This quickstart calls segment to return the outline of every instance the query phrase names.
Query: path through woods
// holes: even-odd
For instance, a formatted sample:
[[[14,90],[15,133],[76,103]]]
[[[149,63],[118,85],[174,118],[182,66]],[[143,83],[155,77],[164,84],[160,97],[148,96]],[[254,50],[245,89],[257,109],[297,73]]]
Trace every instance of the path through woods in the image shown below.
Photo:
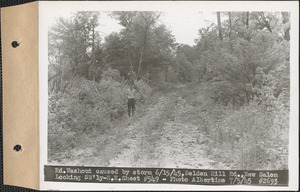
[[[92,146],[73,151],[78,154],[76,159],[64,163],[76,165],[86,165],[117,167],[159,167],[182,168],[198,168],[207,169],[212,167],[217,168],[225,167],[220,163],[210,159],[207,154],[207,150],[210,150],[207,141],[208,139],[204,132],[200,130],[198,126],[182,122],[181,119],[190,108],[189,103],[180,96],[180,89],[186,88],[178,86],[177,90],[160,96],[155,105],[149,106],[141,112],[139,109],[133,118],[129,118],[113,129],[105,134],[94,135],[90,138],[94,141]]]

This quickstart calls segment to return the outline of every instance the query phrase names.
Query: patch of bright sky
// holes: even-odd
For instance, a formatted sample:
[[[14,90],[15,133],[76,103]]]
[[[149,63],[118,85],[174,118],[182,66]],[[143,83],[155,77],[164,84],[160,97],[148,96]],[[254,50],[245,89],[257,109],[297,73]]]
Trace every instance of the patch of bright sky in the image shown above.
[[[203,27],[208,26],[210,23],[215,22],[215,17],[214,13],[208,12],[184,12],[163,12],[160,18],[160,22],[165,24],[172,32],[175,38],[177,43],[187,44],[193,46],[191,45],[195,45],[195,39],[199,37],[198,30]],[[100,32],[100,34],[103,38],[113,32],[119,32],[122,28],[122,26],[118,24],[118,21],[110,17],[106,11],[100,11],[100,17],[99,21],[100,25],[96,30]],[[67,12],[65,11],[60,13],[55,12],[47,17],[51,19],[50,26],[51,26],[59,16],[67,18],[71,16],[73,12]]]
[[[195,43],[195,39],[199,37],[198,32],[200,28],[205,27],[210,24],[208,23],[214,22],[214,20],[215,16],[211,13],[199,12],[165,12],[163,17],[162,18],[163,23],[168,26],[169,26],[172,32],[176,39],[176,42],[185,44],[194,45]]]

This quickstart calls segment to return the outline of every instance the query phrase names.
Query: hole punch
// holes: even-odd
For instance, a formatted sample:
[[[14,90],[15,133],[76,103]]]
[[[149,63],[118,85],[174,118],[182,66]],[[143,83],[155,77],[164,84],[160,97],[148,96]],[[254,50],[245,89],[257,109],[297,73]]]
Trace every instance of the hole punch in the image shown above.
[[[19,42],[15,41],[14,40],[11,44],[13,48],[15,48],[19,46],[21,44]]]
[[[22,146],[20,145],[15,145],[13,149],[14,150],[17,152],[18,152],[22,150]]]

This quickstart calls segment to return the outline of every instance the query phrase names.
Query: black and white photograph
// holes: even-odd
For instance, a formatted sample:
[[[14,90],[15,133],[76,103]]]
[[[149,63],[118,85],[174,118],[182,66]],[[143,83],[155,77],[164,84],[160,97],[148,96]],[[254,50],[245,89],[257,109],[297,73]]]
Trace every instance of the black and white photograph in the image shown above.
[[[231,11],[201,12],[180,11],[176,12],[156,11],[75,11],[58,16],[54,16],[48,31],[48,163],[58,165],[117,167],[154,167],[237,170],[288,170],[289,140],[290,88],[290,12]]]

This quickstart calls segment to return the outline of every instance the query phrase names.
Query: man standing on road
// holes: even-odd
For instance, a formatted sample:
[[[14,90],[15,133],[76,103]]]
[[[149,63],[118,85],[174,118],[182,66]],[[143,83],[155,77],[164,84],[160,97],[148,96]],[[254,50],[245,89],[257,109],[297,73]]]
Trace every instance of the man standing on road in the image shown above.
[[[133,116],[135,109],[135,98],[136,90],[134,89],[134,85],[132,84],[130,84],[130,88],[126,90],[128,91],[127,92],[128,104],[127,102],[128,108],[128,113],[129,117],[132,116]]]

